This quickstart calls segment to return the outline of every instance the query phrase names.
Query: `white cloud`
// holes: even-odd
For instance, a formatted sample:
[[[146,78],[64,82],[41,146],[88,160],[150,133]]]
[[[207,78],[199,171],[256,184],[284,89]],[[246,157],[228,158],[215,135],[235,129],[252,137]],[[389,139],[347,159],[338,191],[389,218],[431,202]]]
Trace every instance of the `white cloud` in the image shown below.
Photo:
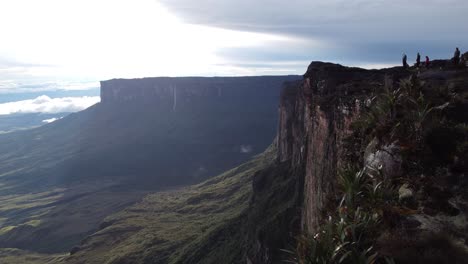
[[[80,111],[85,109],[99,102],[101,97],[97,96],[70,97],[56,98],[51,98],[47,96],[43,95],[34,99],[12,102],[4,103],[0,104],[0,115],[6,115],[18,113],[51,113],[74,112]]]
[[[53,118],[42,120],[42,123],[51,123],[58,120],[62,118],[62,117],[58,118]]]
[[[253,151],[253,149],[251,145],[241,145],[240,148],[240,152],[243,153],[249,153]]]

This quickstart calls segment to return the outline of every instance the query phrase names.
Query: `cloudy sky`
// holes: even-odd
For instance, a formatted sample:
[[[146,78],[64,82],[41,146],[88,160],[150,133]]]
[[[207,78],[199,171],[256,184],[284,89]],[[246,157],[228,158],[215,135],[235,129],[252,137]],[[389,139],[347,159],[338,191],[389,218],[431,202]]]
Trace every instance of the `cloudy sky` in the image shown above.
[[[0,97],[13,94],[31,94],[30,98],[21,97],[22,101],[36,98],[54,91],[89,91],[95,96],[99,80],[114,78],[130,78],[150,76],[161,76],[302,74],[311,60],[323,60],[370,68],[383,67],[398,64],[402,53],[407,52],[411,61],[417,51],[432,58],[449,58],[457,45],[464,51],[468,48],[468,0],[256,0],[66,0],[0,0]],[[96,102],[96,98],[91,98],[90,103]]]

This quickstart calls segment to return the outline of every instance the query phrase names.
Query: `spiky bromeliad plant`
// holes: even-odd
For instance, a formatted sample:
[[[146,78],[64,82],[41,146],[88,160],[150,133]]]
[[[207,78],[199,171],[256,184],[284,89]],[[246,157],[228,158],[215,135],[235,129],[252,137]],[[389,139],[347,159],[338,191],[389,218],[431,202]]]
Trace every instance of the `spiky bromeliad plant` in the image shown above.
[[[439,107],[431,107],[431,104],[426,100],[422,91],[423,83],[414,76],[411,77],[400,80],[398,85],[394,87],[393,83],[386,78],[383,92],[372,98],[370,108],[356,123],[363,135],[367,135],[381,137],[385,135],[391,139],[395,139],[404,137],[410,140],[414,140],[419,143],[421,140],[424,126],[433,110]]]
[[[314,235],[305,235],[298,238],[298,243],[295,251],[284,251],[294,256],[288,263],[305,264],[369,264],[376,263],[379,254],[374,250],[372,238],[377,231],[378,224],[380,223],[380,216],[375,205],[370,206],[369,202],[375,201],[376,197],[383,197],[386,195],[378,193],[383,191],[381,187],[384,184],[374,179],[363,169],[356,172],[349,170],[344,171],[340,176],[339,184],[343,193],[342,199],[335,213],[327,219],[318,232]]]

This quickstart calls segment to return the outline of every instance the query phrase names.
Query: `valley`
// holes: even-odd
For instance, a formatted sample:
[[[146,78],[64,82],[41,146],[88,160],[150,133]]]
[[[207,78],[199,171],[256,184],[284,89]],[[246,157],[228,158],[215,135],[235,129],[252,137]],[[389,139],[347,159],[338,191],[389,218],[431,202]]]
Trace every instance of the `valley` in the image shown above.
[[[183,78],[180,84],[178,79],[154,79],[144,80],[157,92],[151,96],[138,94],[144,89],[138,86],[138,80],[123,81],[123,87],[135,96],[109,103],[105,94],[103,101],[81,112],[71,114],[62,119],[37,128],[0,135],[0,248],[16,248],[44,253],[57,253],[68,252],[84,238],[98,230],[100,222],[106,217],[138,201],[148,193],[183,186],[200,182],[238,165],[263,151],[274,140],[277,123],[277,103],[283,81],[296,80],[298,76],[270,77],[208,78]],[[175,98],[172,82],[185,94],[179,93],[176,109],[173,105]],[[208,94],[196,95],[199,85],[207,87]]]

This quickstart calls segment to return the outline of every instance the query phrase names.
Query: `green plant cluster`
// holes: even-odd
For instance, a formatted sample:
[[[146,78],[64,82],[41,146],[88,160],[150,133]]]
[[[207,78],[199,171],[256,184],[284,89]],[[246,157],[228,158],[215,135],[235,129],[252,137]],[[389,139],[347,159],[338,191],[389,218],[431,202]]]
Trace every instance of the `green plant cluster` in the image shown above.
[[[423,82],[413,75],[408,78],[400,80],[396,88],[389,77],[385,78],[384,89],[383,93],[368,100],[369,109],[355,124],[354,129],[360,131],[361,135],[365,135],[391,141],[398,139],[402,144],[417,145],[421,144],[428,127],[430,127],[432,114],[435,110],[439,110],[445,108],[449,103],[438,106],[433,106],[423,93]]]
[[[383,145],[395,144],[398,148],[403,160],[403,166],[409,179],[411,175],[429,174],[437,168],[445,168],[457,162],[455,170],[462,171],[467,169],[467,163],[462,161],[468,159],[468,133],[465,111],[467,94],[462,88],[454,88],[458,85],[456,80],[444,83],[431,80],[422,81],[415,75],[411,76],[400,80],[394,84],[392,78],[386,76],[381,93],[368,99],[365,103],[366,107],[359,119],[352,124],[353,133],[345,144],[350,157],[348,161],[354,164],[362,164],[364,150],[370,141],[376,139],[378,143],[377,148]]]
[[[374,242],[379,232],[378,229],[381,223],[382,211],[382,207],[386,204],[395,201],[395,190],[381,177],[375,177],[367,173],[365,168],[357,171],[353,168],[349,168],[340,173],[339,182],[339,186],[342,192],[342,198],[335,212],[331,215],[328,218],[317,233],[313,235],[304,235],[298,238],[297,248],[293,251],[284,250],[294,257],[287,262],[301,264],[368,264],[375,263],[379,260],[383,260],[391,263],[390,259],[382,258],[375,249]]]

